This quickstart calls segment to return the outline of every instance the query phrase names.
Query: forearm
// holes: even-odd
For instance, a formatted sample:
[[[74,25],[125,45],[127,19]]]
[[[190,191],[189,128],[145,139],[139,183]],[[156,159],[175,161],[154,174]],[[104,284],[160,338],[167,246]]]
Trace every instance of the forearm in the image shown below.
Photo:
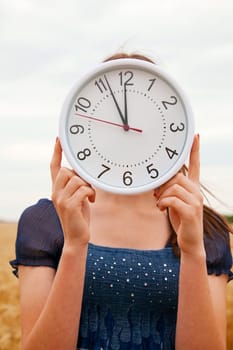
[[[179,291],[178,310],[176,334],[176,350],[204,350],[208,349],[221,350],[225,350],[225,338],[219,329],[217,321],[218,315],[215,314],[209,286],[205,253],[202,253],[198,256],[190,256],[189,254],[181,253],[180,277],[179,282]]]
[[[25,344],[23,344],[23,350],[49,350],[53,349],[60,350],[71,350],[76,349],[82,302],[85,273],[87,246],[76,247],[74,248],[64,246],[59,265],[49,294],[46,302],[37,321],[31,331],[26,338]]]

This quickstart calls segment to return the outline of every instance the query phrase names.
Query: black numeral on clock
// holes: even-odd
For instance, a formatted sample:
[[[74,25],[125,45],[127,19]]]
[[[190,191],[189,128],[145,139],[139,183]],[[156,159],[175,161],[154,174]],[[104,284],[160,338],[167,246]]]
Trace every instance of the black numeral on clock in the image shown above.
[[[146,168],[148,173],[152,179],[154,179],[158,177],[159,176],[159,172],[156,168],[152,167],[154,166],[152,162],[151,164],[149,164]]]
[[[169,105],[175,105],[177,102],[177,98],[174,96],[170,96],[171,101],[162,101],[162,103],[165,109],[167,110]]]
[[[77,99],[77,103],[74,105],[76,112],[80,110],[86,113],[88,108],[92,107],[91,106],[91,101],[84,97],[80,97]]]
[[[120,79],[120,84],[121,86],[126,85],[133,85],[133,83],[129,81],[133,80],[132,79],[134,75],[132,71],[125,71],[124,73],[122,72],[119,73]]]
[[[172,132],[183,131],[184,131],[185,127],[184,123],[181,122],[179,126],[176,126],[175,123],[171,123],[170,125],[170,129]]]
[[[175,155],[178,156],[178,154],[176,150],[173,150],[167,147],[165,149],[169,158],[172,159]]]
[[[78,133],[83,134],[84,132],[84,127],[81,125],[72,125],[70,128],[70,133],[73,134],[80,134]]]
[[[97,79],[99,80],[95,80],[95,86],[98,88],[101,93],[104,93],[102,92],[107,91],[107,88],[105,84],[102,79],[102,78]]]
[[[90,149],[86,148],[82,151],[79,151],[77,154],[77,158],[80,160],[85,160],[89,155],[90,157],[91,153]]]
[[[127,186],[128,186],[132,185],[133,181],[132,176],[132,172],[128,171],[126,171],[123,175],[123,183]]]
[[[149,79],[150,83],[149,87],[148,87],[147,91],[150,91],[156,80],[156,78],[151,78],[153,79]]]
[[[100,165],[105,169],[98,175],[97,179],[98,178],[99,178],[108,171],[112,169],[111,168],[103,164]]]

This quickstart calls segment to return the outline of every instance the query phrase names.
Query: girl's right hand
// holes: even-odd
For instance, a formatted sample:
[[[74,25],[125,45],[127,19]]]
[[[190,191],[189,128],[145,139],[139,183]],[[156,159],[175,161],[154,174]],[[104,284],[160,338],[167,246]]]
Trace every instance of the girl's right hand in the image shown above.
[[[88,201],[93,202],[95,201],[95,191],[89,184],[82,179],[72,170],[61,166],[62,156],[62,148],[59,139],[57,138],[54,149],[54,152],[51,161],[50,166],[52,182],[52,200],[60,219],[64,235],[65,244],[70,246],[79,245],[85,245],[89,242],[90,236],[89,228],[90,216],[90,210]]]

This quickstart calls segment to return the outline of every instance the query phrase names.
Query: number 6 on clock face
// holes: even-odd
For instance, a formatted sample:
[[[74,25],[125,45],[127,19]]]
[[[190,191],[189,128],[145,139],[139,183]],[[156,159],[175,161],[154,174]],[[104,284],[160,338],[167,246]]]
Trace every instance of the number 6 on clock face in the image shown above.
[[[167,73],[154,64],[134,59],[119,59],[100,64],[85,75],[73,86],[65,101],[61,113],[59,131],[62,146],[67,159],[75,171],[83,178],[94,186],[104,190],[120,194],[131,194],[143,192],[159,186],[170,179],[182,167],[190,151],[194,134],[194,124],[193,115],[188,101],[180,87]]]

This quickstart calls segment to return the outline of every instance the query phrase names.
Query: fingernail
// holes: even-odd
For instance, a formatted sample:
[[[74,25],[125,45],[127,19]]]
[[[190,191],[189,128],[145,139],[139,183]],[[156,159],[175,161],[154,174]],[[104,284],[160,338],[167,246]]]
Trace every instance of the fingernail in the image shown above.
[[[56,144],[58,142],[59,138],[57,135],[56,140]]]

